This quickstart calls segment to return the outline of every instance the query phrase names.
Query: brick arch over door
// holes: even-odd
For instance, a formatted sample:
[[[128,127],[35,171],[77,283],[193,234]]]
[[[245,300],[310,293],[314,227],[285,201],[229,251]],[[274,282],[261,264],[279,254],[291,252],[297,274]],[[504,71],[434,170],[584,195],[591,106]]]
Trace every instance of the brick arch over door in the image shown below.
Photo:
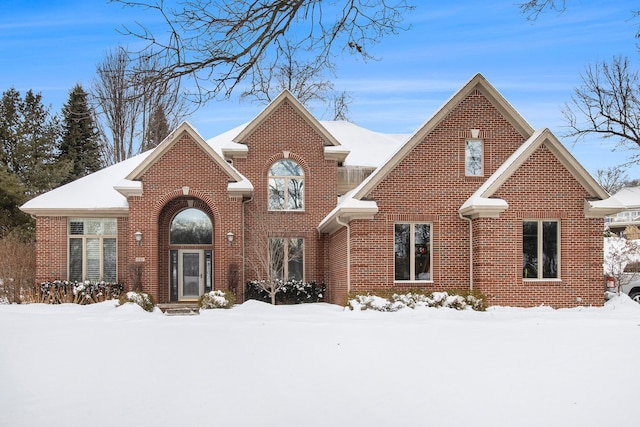
[[[202,246],[202,249],[210,249],[215,250],[216,244],[220,244],[220,222],[216,211],[209,204],[202,200],[191,194],[186,196],[181,193],[174,198],[164,199],[165,203],[158,213],[158,273],[159,295],[160,303],[170,302],[169,275],[169,251],[172,247],[169,243],[169,233],[171,222],[177,213],[185,209],[190,208],[198,209],[205,213],[212,222],[213,230],[213,243],[207,247]],[[217,278],[214,275],[214,284]]]

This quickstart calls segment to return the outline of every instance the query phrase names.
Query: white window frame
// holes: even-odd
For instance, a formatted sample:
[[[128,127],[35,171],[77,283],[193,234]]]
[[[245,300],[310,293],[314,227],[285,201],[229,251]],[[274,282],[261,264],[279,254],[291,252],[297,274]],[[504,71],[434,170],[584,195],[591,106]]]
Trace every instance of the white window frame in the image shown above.
[[[304,170],[298,162],[288,158],[286,159],[280,159],[274,162],[270,167],[267,174],[267,205],[269,211],[290,211],[297,212],[304,211],[305,205],[305,181]],[[288,161],[297,165],[301,172],[301,175],[272,175],[271,172],[272,168],[278,163]],[[294,180],[301,182],[301,193],[300,202],[301,206],[298,208],[293,208],[289,207],[289,183]],[[274,207],[271,202],[271,190],[272,186],[271,181],[282,181],[283,186],[284,200],[282,208]]]
[[[484,141],[481,139],[467,139],[465,142],[465,176],[478,177],[484,176]],[[479,161],[474,160],[472,163],[471,158],[472,151],[470,148],[470,144],[479,144]],[[479,164],[479,170],[471,169],[471,165]]]
[[[118,243],[117,228],[118,226],[116,218],[69,218],[67,230],[67,278],[71,281],[71,264],[72,260],[71,247],[71,239],[82,240],[82,264],[81,281],[91,280],[94,281],[100,281],[104,280],[104,239],[113,239],[115,243],[115,269],[113,281],[117,281],[118,275]],[[90,279],[87,278],[88,273],[87,268],[87,240],[97,239],[99,243],[99,277]],[[87,234],[87,221],[115,221],[114,234],[98,233]],[[72,223],[83,222],[83,234],[72,234]]]

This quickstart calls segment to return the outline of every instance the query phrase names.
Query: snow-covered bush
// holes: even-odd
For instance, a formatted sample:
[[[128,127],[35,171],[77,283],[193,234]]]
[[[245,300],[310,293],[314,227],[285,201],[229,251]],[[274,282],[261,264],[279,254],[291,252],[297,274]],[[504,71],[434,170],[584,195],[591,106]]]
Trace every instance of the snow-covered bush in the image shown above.
[[[140,306],[146,311],[151,312],[154,310],[155,304],[151,295],[143,292],[137,292],[131,291],[121,295],[119,299],[120,306],[126,303],[134,303]]]
[[[605,275],[612,278],[615,282],[619,295],[622,286],[625,285],[635,278],[635,273],[625,273],[629,265],[640,263],[640,240],[630,240],[621,237],[613,236],[604,238],[604,247],[603,270]]]
[[[442,307],[451,308],[459,310],[470,309],[481,311],[486,309],[483,296],[476,292],[463,292],[464,295],[458,294],[450,294],[446,292],[435,292],[428,294],[420,292],[407,292],[405,293],[391,293],[387,296],[380,296],[369,293],[365,295],[354,295],[348,299],[348,307],[354,310],[373,310],[387,312],[394,312],[405,308],[432,307]]]
[[[223,308],[227,309],[232,307],[235,303],[235,295],[231,292],[227,292],[220,290],[214,290],[204,294],[204,295],[200,297],[198,305],[200,309],[210,309]]]
[[[30,298],[30,302],[35,302],[49,304],[75,303],[84,305],[119,298],[123,290],[123,285],[119,283],[103,282],[105,281],[95,282],[87,281],[81,282],[61,280],[54,280],[56,281],[42,282],[38,288],[34,289]]]
[[[305,282],[297,280],[290,280],[282,283],[276,295],[276,304],[289,304],[310,303],[319,302],[323,300],[326,290],[326,285],[323,283],[318,284],[314,281],[309,282]],[[245,298],[257,300],[265,302],[271,302],[269,294],[265,289],[265,286],[261,285],[261,281],[249,281],[246,286]]]

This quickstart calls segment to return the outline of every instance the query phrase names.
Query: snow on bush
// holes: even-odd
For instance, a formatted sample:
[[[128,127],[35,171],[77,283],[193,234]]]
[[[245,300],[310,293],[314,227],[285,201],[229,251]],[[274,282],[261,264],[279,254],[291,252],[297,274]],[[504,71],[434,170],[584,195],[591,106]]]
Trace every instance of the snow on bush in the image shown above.
[[[137,292],[132,291],[122,294],[119,299],[120,305],[123,305],[127,303],[134,303],[140,306],[146,311],[151,312],[154,310],[155,304],[152,297],[148,294],[143,292]]]
[[[230,308],[234,305],[235,301],[235,297],[233,293],[229,292],[225,292],[221,290],[214,290],[204,294],[199,301],[199,305],[200,309]]]
[[[472,294],[464,296],[460,295],[451,295],[446,292],[434,292],[430,294],[416,293],[411,292],[402,294],[394,293],[388,298],[370,294],[364,295],[356,295],[348,300],[348,306],[353,310],[372,310],[386,312],[394,312],[406,308],[429,307],[443,307],[456,309],[458,310],[471,309],[479,311],[484,311],[485,307],[483,298]]]

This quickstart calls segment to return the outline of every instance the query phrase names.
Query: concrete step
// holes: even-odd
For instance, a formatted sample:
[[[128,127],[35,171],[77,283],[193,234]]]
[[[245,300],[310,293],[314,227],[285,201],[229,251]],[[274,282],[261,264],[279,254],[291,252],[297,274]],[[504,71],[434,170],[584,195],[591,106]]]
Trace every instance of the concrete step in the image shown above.
[[[173,304],[158,304],[158,307],[163,311],[165,315],[172,316],[178,316],[199,315],[199,310],[197,305]]]

